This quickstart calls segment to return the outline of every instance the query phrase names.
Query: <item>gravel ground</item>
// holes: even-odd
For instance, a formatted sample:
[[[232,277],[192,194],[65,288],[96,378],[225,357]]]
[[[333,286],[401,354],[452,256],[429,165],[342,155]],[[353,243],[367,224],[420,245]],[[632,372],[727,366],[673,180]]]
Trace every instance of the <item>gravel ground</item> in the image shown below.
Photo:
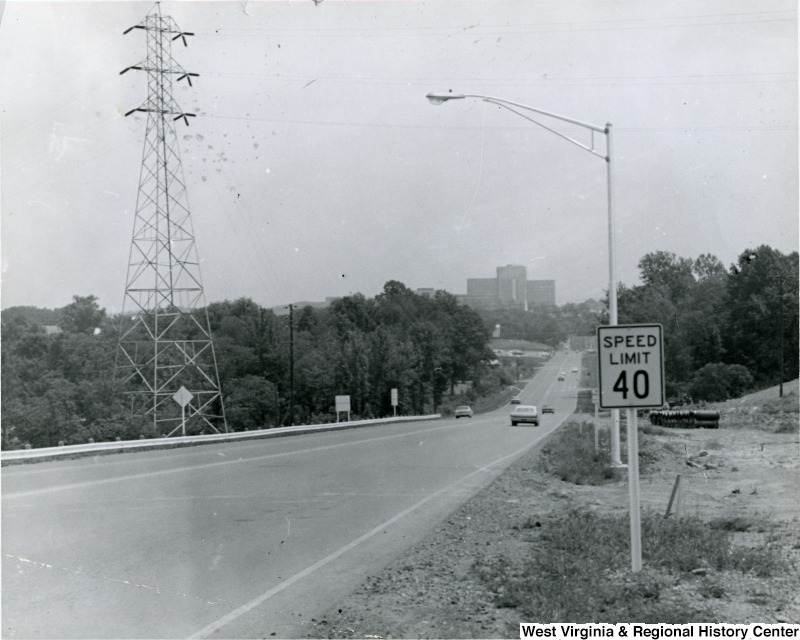
[[[779,415],[761,410],[765,398],[778,395],[767,393],[715,406],[723,414],[719,430],[675,430],[647,429],[648,421],[640,419],[641,511],[664,514],[678,474],[681,478],[678,498],[672,506],[678,517],[692,516],[707,520],[723,519],[760,524],[732,534],[735,544],[756,547],[778,544],[786,570],[776,577],[764,578],[736,572],[716,572],[705,567],[674,577],[660,595],[661,601],[700,602],[713,612],[714,621],[733,623],[764,622],[800,622],[800,572],[800,460],[797,429],[775,434],[781,420],[797,421],[797,412]],[[577,486],[562,481],[543,470],[541,444],[516,462],[492,484],[452,513],[427,539],[394,561],[312,624],[307,637],[328,638],[518,638],[521,619],[516,609],[503,606],[502,594],[482,580],[475,566],[486,566],[503,558],[524,558],[531,548],[532,531],[547,526],[548,519],[570,509],[588,510],[600,514],[627,514],[628,492],[626,477],[602,486]],[[631,574],[627,565],[608,579],[627,580]]]

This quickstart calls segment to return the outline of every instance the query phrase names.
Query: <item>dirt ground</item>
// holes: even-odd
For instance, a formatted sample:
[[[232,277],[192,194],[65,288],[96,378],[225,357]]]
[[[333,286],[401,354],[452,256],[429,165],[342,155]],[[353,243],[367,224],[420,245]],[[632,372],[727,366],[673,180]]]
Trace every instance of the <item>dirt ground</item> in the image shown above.
[[[429,537],[367,581],[314,624],[307,637],[339,638],[480,638],[519,637],[520,614],[513,608],[497,606],[498,598],[475,572],[476,561],[485,562],[495,557],[516,557],[526,552],[525,530],[548,516],[571,508],[586,509],[602,514],[628,514],[628,478],[599,486],[575,486],[544,472],[539,460],[541,445],[515,462],[502,476],[452,514]],[[678,475],[680,479],[671,517],[693,516],[706,520],[739,518],[764,525],[733,533],[735,544],[757,547],[778,543],[787,572],[771,579],[736,573],[714,576],[714,588],[718,591],[711,602],[715,619],[697,622],[800,622],[800,446],[796,410],[775,413],[768,401],[778,395],[776,389],[709,407],[721,411],[720,429],[650,429],[648,419],[640,419],[640,487],[642,512],[665,514]],[[678,577],[670,591],[675,597],[708,599],[707,567],[699,567],[694,572]],[[797,382],[784,390],[797,401]],[[573,416],[581,422],[589,416]]]

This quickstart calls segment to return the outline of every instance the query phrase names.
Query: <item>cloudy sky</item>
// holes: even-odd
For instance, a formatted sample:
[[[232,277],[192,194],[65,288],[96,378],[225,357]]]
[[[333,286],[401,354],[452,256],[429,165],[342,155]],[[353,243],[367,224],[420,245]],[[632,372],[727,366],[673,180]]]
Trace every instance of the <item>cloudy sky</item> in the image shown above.
[[[661,249],[689,258],[711,252],[729,266],[743,250],[766,243],[786,253],[798,249],[797,8],[793,0],[621,0],[425,1],[261,1],[241,2],[165,1],[160,10],[196,36],[173,50],[184,69],[201,74],[191,87],[175,88],[178,103],[199,117],[177,128],[207,302],[246,296],[265,306],[357,293],[374,296],[388,279],[464,294],[468,277],[493,277],[497,265],[525,264],[531,279],[556,279],[558,304],[602,296],[609,283],[605,162],[515,115],[476,99],[433,106],[424,98],[430,90],[493,95],[600,125],[612,122],[618,280],[635,285],[641,256]],[[0,26],[2,306],[63,307],[76,295],[96,295],[105,309],[116,312],[122,304],[146,123],[144,114],[122,115],[146,100],[146,74],[118,72],[145,59],[145,35],[140,29],[122,35],[154,8],[151,2],[39,2],[7,1]],[[588,131],[556,123],[557,130],[590,143]]]

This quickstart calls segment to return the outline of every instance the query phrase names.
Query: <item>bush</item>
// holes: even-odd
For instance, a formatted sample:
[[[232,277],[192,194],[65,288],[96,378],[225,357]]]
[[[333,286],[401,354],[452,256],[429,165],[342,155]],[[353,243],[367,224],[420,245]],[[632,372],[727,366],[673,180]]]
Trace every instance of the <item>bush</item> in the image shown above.
[[[689,392],[693,399],[714,402],[723,401],[733,397],[739,397],[753,385],[753,377],[747,368],[741,365],[728,365],[721,363],[710,363],[695,372],[690,383]]]

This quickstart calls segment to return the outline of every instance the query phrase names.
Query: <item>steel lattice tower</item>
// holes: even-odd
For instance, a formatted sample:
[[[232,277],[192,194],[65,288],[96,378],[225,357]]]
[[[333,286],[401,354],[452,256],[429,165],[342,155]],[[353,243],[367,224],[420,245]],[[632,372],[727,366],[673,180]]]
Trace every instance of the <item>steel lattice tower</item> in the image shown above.
[[[126,113],[143,112],[148,114],[115,369],[117,379],[125,382],[133,414],[152,420],[154,435],[175,433],[178,429],[192,433],[228,431],[209,323],[176,132],[176,121],[196,116],[180,109],[173,96],[173,81],[188,80],[198,75],[184,70],[172,57],[172,42],[180,38],[186,46],[186,37],[194,34],[181,31],[171,17],[162,15],[157,4],[141,23],[126,30],[141,29],[147,33],[147,60],[123,70],[121,74],[133,69],[147,72],[148,97],[142,105]],[[182,387],[193,396],[183,412],[174,396]]]

